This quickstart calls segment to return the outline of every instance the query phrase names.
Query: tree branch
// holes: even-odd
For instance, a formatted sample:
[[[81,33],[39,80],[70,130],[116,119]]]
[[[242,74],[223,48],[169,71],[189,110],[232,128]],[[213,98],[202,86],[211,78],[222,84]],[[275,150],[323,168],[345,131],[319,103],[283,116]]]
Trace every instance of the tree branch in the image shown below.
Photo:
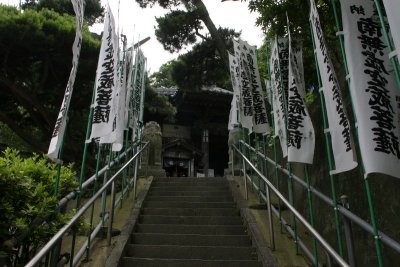
[[[23,130],[23,127],[22,127],[16,123],[14,119],[11,118],[5,113],[0,110],[0,120],[2,121],[16,134],[24,141],[37,151],[42,151],[42,152],[46,151],[47,148],[42,144],[36,140],[34,140],[34,137],[29,133]]]
[[[23,105],[30,111],[30,115],[31,113],[33,117],[35,115],[32,114],[36,113],[40,115],[40,119],[44,125],[42,125],[42,127],[48,130],[50,129],[50,121],[51,121],[47,114],[42,108],[39,101],[37,100],[35,96],[26,94],[20,87],[16,86],[16,84],[4,77],[1,77],[0,80],[11,93],[21,101],[22,101],[27,105]]]
[[[196,35],[203,39],[204,40],[210,40],[210,38],[208,38],[200,33],[198,27],[195,27],[195,31]]]
[[[192,2],[195,7],[196,5],[197,12],[199,16],[199,17],[204,23],[209,31],[212,38],[215,42],[218,51],[226,67],[227,71],[229,71],[229,63],[228,52],[224,41],[221,37],[215,25],[211,19],[209,15],[208,11],[202,0],[193,0]]]

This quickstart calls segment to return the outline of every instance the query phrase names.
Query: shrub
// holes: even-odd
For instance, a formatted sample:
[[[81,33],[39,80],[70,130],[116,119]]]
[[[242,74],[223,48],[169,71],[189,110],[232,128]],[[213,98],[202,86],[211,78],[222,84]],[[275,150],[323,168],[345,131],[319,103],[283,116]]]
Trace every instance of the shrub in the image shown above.
[[[43,155],[34,154],[30,157],[22,157],[18,151],[7,147],[0,159],[0,244],[26,229],[27,229],[35,218],[47,218],[46,222],[34,227],[34,230],[27,240],[24,240],[24,244],[32,248],[36,248],[51,236],[69,219],[70,215],[56,213],[56,205],[59,199],[54,196],[54,189],[55,179],[57,172],[57,165],[49,160]],[[62,196],[71,191],[78,186],[75,173],[72,164],[62,167],[61,172],[59,188],[59,194]],[[5,253],[0,251],[4,258]]]

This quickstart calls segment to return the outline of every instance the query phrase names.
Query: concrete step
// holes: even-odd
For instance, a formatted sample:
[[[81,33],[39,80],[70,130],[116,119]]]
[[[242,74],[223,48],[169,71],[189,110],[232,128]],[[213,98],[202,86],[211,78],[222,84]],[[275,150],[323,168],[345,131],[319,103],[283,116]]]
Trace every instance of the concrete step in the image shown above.
[[[224,182],[205,182],[201,183],[187,182],[157,182],[153,184],[152,183],[152,188],[155,187],[161,187],[165,188],[174,187],[184,187],[203,186],[215,188],[222,188],[227,189],[229,185]]]
[[[231,196],[203,196],[205,197],[199,196],[152,196],[150,195],[146,197],[147,202],[148,201],[160,201],[167,202],[165,201],[180,202],[233,202],[233,197]]]
[[[256,261],[242,260],[243,261],[237,260],[199,260],[177,259],[162,259],[140,258],[124,257],[122,260],[122,267],[134,266],[137,267],[261,267],[260,263]]]
[[[198,183],[209,182],[226,182],[228,181],[224,178],[208,177],[209,178],[203,177],[204,178],[185,177],[168,177],[164,178],[160,177],[157,177],[153,179],[153,182],[180,182],[178,183],[187,182],[194,182]]]
[[[143,208],[141,212],[144,215],[154,215],[177,216],[239,216],[239,210],[234,208],[173,208],[175,209],[167,208]]]
[[[155,207],[156,208],[233,208],[237,206],[232,202],[190,202],[168,201],[169,202],[162,201],[147,201],[143,203],[143,207],[147,208],[147,207],[151,208]]]
[[[131,243],[137,244],[152,245],[167,245],[190,246],[229,246],[242,247],[251,246],[251,241],[248,235],[221,235],[216,238],[215,235],[207,235],[181,234],[143,233],[135,233],[131,235]]]
[[[201,192],[205,191],[220,192],[230,192],[228,186],[199,186],[195,185],[181,186],[162,186],[152,185],[151,190],[150,188],[149,192],[157,192],[162,191],[160,192],[179,191],[196,191]]]
[[[140,223],[136,225],[136,232],[141,233],[154,233],[177,234],[191,234],[214,235],[243,235],[247,231],[243,225],[195,225],[173,224],[140,224]]]
[[[208,197],[206,196],[212,197],[221,196],[226,197],[230,197],[232,196],[230,192],[228,191],[186,191],[188,190],[182,191],[174,191],[170,190],[162,191],[155,191],[151,190],[148,192],[148,196],[187,196]]]
[[[179,224],[200,225],[242,225],[242,219],[238,216],[174,216],[152,215],[139,215],[139,223],[146,224],[146,223],[151,224]]]
[[[187,246],[165,245],[149,245],[129,244],[126,248],[125,252],[127,257],[149,258],[166,259],[190,259],[213,260],[257,260],[257,255],[254,247],[230,247],[208,246]]]

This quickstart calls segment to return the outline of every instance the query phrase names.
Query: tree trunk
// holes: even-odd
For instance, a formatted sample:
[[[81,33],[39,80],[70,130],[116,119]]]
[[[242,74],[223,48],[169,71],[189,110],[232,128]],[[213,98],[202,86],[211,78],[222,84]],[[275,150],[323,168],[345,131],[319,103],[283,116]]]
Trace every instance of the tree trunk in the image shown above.
[[[229,63],[228,52],[224,41],[221,37],[216,27],[210,17],[207,9],[202,0],[193,0],[192,2],[195,7],[196,5],[197,11],[197,12],[201,20],[203,21],[207,28],[211,36],[214,41],[218,51],[228,71],[229,71]]]

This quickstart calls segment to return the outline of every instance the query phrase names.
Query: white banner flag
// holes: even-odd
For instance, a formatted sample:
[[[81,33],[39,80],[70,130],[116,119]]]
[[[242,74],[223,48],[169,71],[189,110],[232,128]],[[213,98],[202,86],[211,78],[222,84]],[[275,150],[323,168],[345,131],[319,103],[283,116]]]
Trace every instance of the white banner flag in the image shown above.
[[[229,57],[230,69],[230,74],[233,91],[234,97],[235,95],[238,99],[240,96],[240,88],[238,79],[240,75],[239,62],[238,58],[228,53]]]
[[[141,104],[142,98],[145,74],[145,60],[146,60],[144,55],[140,49],[138,49],[137,54],[138,55],[137,60],[138,60],[136,66],[136,80],[134,86],[134,124],[136,128],[137,127],[137,123],[141,120],[140,115],[142,103]]]
[[[239,44],[241,45],[241,54],[244,65],[245,71],[247,74],[250,85],[252,98],[253,108],[253,131],[256,133],[269,133],[270,129],[264,101],[264,96],[262,92],[262,87],[259,73],[256,47],[250,45],[246,42],[239,40]]]
[[[335,165],[335,169],[331,170],[331,174],[341,173],[352,169],[357,166],[355,152],[353,149],[353,141],[350,129],[350,125],[343,103],[338,81],[330,58],[327,49],[315,3],[313,0],[311,0],[311,9],[310,18],[316,50],[316,55],[322,86],[322,90],[324,97],[326,110],[329,126],[328,132],[329,131],[331,138],[331,144]]]
[[[390,30],[393,40],[395,48],[395,49],[394,53],[390,56],[398,55],[397,56],[400,63],[400,15],[399,17],[400,9],[400,1],[398,0],[383,0],[387,17],[389,22]]]
[[[253,125],[253,101],[251,91],[250,82],[244,68],[243,60],[241,56],[241,46],[238,41],[232,40],[234,48],[235,56],[239,61],[239,69],[240,75],[238,80],[239,84],[240,92],[240,121],[243,128],[247,128],[252,133]]]
[[[232,130],[236,124],[237,126],[238,124],[238,102],[240,98],[240,92],[239,83],[238,79],[240,74],[239,68],[239,64],[238,59],[234,56],[230,54],[228,54],[229,56],[230,70],[230,75],[233,91],[233,97],[232,97],[230,113],[229,115],[228,130]]]
[[[96,92],[93,107],[93,113],[91,138],[106,136],[112,133],[115,115],[114,98],[116,93],[118,61],[118,37],[116,31],[115,23],[113,15],[109,6],[107,6],[107,11],[105,16],[105,20],[102,41],[96,75]]]
[[[228,130],[230,130],[234,129],[235,126],[238,125],[238,121],[237,117],[238,113],[238,102],[235,96],[233,96],[232,99],[231,103],[231,107],[229,117]]]
[[[82,29],[83,25],[84,9],[82,0],[72,0],[73,8],[76,15],[76,30],[75,39],[72,48],[73,53],[72,62],[72,67],[66,89],[60,111],[58,115],[54,130],[53,129],[52,138],[49,146],[48,153],[48,157],[53,161],[57,159],[61,145],[65,130],[67,121],[67,116],[71,99],[72,97],[73,89],[77,71],[82,41]]]
[[[271,86],[272,96],[272,105],[274,120],[274,131],[275,137],[279,138],[282,150],[282,154],[284,158],[287,156],[287,144],[286,121],[286,117],[285,98],[283,80],[281,69],[280,70],[281,66],[279,54],[279,47],[277,38],[276,37],[272,45],[271,55],[270,62]]]
[[[388,50],[383,38],[383,34],[379,20],[376,16],[373,1],[359,0],[347,0],[341,2],[344,42],[351,82],[351,93],[354,110],[357,120],[360,149],[366,176],[371,173],[382,173],[400,178],[400,153],[399,149],[400,129],[400,95],[397,90],[392,66],[388,57]]]
[[[287,134],[288,152],[288,162],[298,162],[312,164],[313,160],[315,144],[315,135],[314,130],[308,110],[305,103],[305,89],[301,79],[301,75],[299,72],[295,56],[291,43],[290,30],[288,30],[289,38],[289,64],[288,79],[289,83],[288,96]]]

